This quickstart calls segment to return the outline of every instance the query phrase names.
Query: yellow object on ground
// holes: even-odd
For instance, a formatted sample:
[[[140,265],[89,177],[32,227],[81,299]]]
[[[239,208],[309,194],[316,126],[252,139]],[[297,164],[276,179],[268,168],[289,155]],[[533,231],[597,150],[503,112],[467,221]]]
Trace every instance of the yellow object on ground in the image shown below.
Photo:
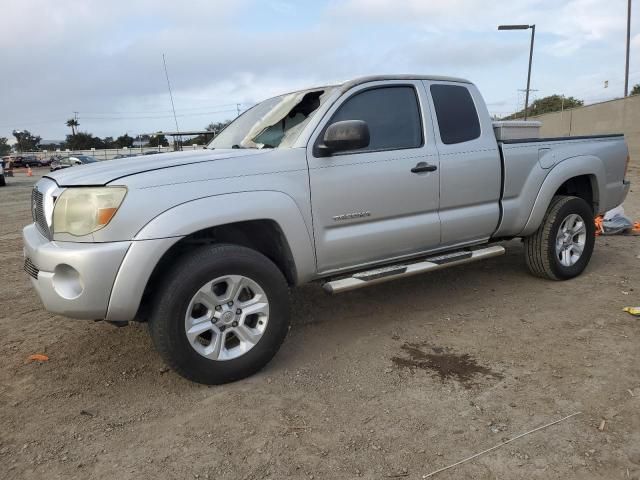
[[[624,306],[623,311],[630,313],[632,315],[636,316],[640,316],[640,307],[625,307]]]

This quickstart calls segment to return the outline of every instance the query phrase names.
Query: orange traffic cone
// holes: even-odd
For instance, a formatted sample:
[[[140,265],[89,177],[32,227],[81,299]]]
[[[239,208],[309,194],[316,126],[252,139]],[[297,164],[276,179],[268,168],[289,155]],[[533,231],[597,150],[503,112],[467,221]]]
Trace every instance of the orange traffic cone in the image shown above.
[[[25,174],[29,177],[33,176],[33,173],[31,167],[29,167],[31,166],[27,167],[27,174]]]

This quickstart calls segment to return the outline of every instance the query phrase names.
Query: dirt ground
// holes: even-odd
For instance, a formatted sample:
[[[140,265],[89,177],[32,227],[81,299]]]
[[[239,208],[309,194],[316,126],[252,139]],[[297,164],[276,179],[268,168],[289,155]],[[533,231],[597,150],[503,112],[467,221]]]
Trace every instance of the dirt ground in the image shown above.
[[[230,385],[209,387],[193,384],[166,370],[152,347],[144,324],[119,328],[100,322],[70,320],[44,312],[22,268],[21,228],[30,221],[29,197],[34,178],[14,176],[0,192],[0,259],[2,263],[0,309],[0,479],[84,478],[103,479],[177,478],[252,479],[424,478],[431,472],[539,426],[576,412],[582,413],[433,477],[445,479],[510,478],[535,479],[640,478],[640,320],[621,311],[623,306],[640,304],[640,237],[598,237],[592,262],[582,277],[561,283],[536,279],[527,274],[521,242],[508,242],[506,256],[330,297],[314,285],[293,292],[293,327],[279,354],[260,374]],[[631,217],[640,221],[640,196],[634,188],[624,207]],[[39,363],[26,360],[32,353],[46,353],[50,361]],[[631,180],[640,184],[639,170],[632,171]]]

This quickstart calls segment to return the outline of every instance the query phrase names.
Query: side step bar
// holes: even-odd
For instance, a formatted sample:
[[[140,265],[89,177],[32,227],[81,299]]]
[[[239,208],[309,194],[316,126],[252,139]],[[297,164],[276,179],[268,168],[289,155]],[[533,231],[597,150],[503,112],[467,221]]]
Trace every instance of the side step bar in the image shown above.
[[[425,258],[413,263],[403,263],[356,273],[349,277],[328,281],[323,284],[323,289],[330,294],[339,293],[371,285],[431,271],[471,262],[486,258],[504,255],[505,247],[495,245],[475,250],[463,250]]]

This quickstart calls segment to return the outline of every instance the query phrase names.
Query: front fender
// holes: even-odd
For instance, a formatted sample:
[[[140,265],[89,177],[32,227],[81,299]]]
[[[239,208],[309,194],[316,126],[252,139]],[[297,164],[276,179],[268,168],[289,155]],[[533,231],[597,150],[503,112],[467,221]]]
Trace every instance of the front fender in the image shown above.
[[[257,220],[271,220],[277,223],[288,241],[298,274],[299,279],[306,280],[315,272],[315,257],[311,234],[295,201],[287,194],[276,191],[253,191],[225,194],[197,199],[176,206],[162,213],[149,222],[135,235],[134,240],[146,240],[170,237],[181,237],[207,228],[244,221]]]
[[[277,223],[287,240],[295,265],[298,283],[304,283],[312,279],[316,274],[315,254],[310,233],[297,204],[291,197],[281,192],[273,191],[254,191],[225,194],[201,198],[183,203],[161,213],[145,225],[135,236],[118,272],[111,294],[107,316],[107,320],[131,320],[135,315],[148,281],[156,265],[169,248],[182,238],[195,232],[209,228],[227,224],[253,220],[271,220]]]
[[[605,166],[602,161],[598,157],[590,155],[582,155],[565,159],[553,167],[545,178],[538,193],[528,220],[523,229],[517,236],[523,237],[530,235],[538,229],[553,197],[561,186],[568,180],[575,177],[587,175],[592,178],[593,198],[601,205],[606,205],[606,199],[602,197],[606,193],[605,183],[606,175]]]

